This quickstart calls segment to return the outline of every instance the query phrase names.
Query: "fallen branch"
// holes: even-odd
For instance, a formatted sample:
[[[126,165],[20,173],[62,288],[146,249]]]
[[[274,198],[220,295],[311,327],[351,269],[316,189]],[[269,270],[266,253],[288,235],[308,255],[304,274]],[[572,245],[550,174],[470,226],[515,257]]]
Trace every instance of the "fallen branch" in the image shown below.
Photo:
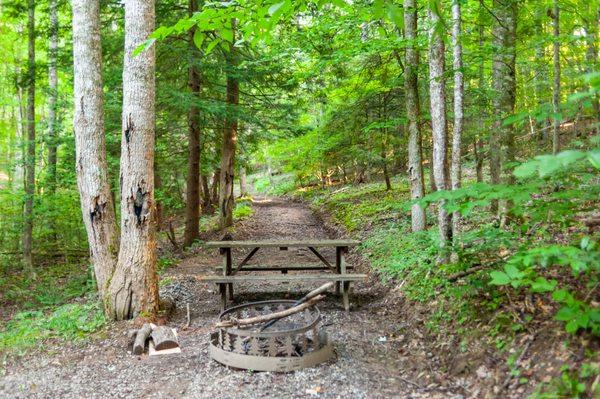
[[[301,304],[279,312],[275,312],[267,315],[262,315],[244,319],[232,319],[220,322],[215,325],[215,328],[224,328],[244,326],[258,324],[289,316],[311,307],[326,297],[323,295],[318,295]]]

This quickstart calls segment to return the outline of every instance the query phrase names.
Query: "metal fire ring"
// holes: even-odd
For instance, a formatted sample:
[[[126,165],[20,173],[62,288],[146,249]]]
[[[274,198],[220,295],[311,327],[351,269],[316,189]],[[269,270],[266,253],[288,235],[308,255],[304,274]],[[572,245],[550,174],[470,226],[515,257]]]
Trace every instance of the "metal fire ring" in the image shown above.
[[[321,324],[321,316],[318,308],[314,307],[282,319],[264,331],[260,331],[260,325],[243,327],[222,328],[210,335],[210,356],[218,362],[231,367],[261,371],[274,371],[285,372],[313,366],[328,360],[333,356],[333,349]],[[258,316],[287,309],[295,304],[293,300],[271,300],[244,304],[227,309],[218,316],[220,321]]]

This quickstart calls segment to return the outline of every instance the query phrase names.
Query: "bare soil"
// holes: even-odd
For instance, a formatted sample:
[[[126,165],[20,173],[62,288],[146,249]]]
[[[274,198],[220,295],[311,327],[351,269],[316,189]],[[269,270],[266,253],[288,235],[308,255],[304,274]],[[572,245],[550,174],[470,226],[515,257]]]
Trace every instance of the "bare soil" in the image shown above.
[[[484,348],[460,352],[457,340],[436,341],[427,336],[419,309],[410,309],[402,298],[401,291],[384,286],[355,249],[347,260],[361,272],[369,273],[369,281],[355,285],[351,297],[351,311],[344,312],[340,299],[332,294],[318,306],[325,318],[326,330],[337,351],[333,360],[313,368],[290,373],[253,372],[229,369],[209,359],[208,352],[208,335],[219,314],[219,297],[214,287],[199,281],[196,277],[208,274],[217,274],[221,259],[216,250],[197,249],[163,276],[161,295],[173,297],[178,309],[167,323],[179,331],[182,354],[155,357],[131,355],[127,349],[126,331],[134,326],[134,322],[114,323],[104,332],[81,344],[50,344],[46,350],[15,359],[5,366],[5,374],[0,376],[0,398],[302,398],[311,397],[334,398],[436,398],[523,397],[525,388],[509,386],[508,392],[497,391],[507,378],[502,362]],[[233,239],[333,238],[341,235],[303,204],[277,199],[260,199],[255,202],[253,216],[236,224]],[[236,287],[235,303],[276,298],[297,298],[314,288],[315,284],[291,283],[257,283]],[[277,250],[260,250],[250,263],[275,264],[318,262],[314,255],[304,249]],[[186,304],[191,305],[191,325],[186,329]],[[241,260],[245,251],[234,252],[234,259]],[[332,259],[334,253],[325,251],[326,256]]]

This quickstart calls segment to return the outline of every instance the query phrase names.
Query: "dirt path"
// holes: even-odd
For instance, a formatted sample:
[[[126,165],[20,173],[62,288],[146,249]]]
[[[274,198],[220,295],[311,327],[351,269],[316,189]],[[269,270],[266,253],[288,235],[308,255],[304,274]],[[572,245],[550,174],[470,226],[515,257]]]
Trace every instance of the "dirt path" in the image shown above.
[[[393,310],[397,304],[373,276],[368,282],[356,286],[351,297],[352,309],[347,313],[343,311],[339,298],[332,296],[319,306],[325,317],[329,337],[335,344],[337,356],[334,360],[314,368],[286,374],[229,370],[208,358],[208,327],[215,321],[219,305],[219,299],[212,286],[200,283],[190,276],[215,273],[221,257],[214,251],[200,250],[166,273],[170,282],[161,288],[161,294],[174,297],[180,310],[169,323],[179,329],[183,354],[159,357],[133,356],[125,351],[127,340],[124,332],[131,327],[131,323],[120,323],[110,328],[104,336],[80,346],[70,344],[57,349],[56,353],[27,357],[18,364],[11,365],[6,375],[0,378],[0,397],[71,398],[300,398],[311,397],[334,398],[416,398],[461,397],[470,394],[455,385],[449,385],[435,370],[436,359],[424,351],[416,341],[404,339],[403,333],[408,327]],[[303,205],[279,200],[260,200],[254,206],[255,216],[237,224],[234,239],[303,238],[329,238],[323,222]],[[241,302],[270,298],[297,298],[315,286],[306,284],[259,284],[236,288],[236,301]],[[305,250],[258,252],[253,263],[314,262],[314,256]],[[191,327],[184,331],[186,302],[190,303],[193,318]],[[348,258],[362,271],[366,271],[365,265],[356,253]]]

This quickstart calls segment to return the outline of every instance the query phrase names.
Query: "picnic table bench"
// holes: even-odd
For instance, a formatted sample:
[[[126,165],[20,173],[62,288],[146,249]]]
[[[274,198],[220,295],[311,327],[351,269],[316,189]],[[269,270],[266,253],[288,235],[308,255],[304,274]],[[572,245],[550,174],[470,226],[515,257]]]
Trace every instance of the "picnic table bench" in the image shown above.
[[[336,240],[319,240],[313,239],[311,240],[275,240],[253,241],[219,241],[207,242],[203,245],[208,248],[218,248],[223,258],[222,271],[222,276],[202,276],[201,280],[218,284],[221,297],[221,309],[225,310],[227,303],[227,292],[229,292],[229,298],[233,300],[233,283],[264,281],[273,282],[295,282],[332,281],[336,283],[336,294],[341,292],[345,310],[349,310],[349,291],[350,283],[365,280],[367,276],[363,274],[350,274],[346,272],[353,267],[346,264],[345,256],[349,248],[358,245],[359,241],[346,239]],[[308,248],[322,263],[316,264],[299,265],[295,264],[277,265],[248,265],[248,263],[261,248],[278,248],[283,251],[292,248]],[[316,249],[325,247],[335,248],[336,256],[333,265]],[[250,250],[238,264],[234,265],[232,251],[235,247]],[[279,271],[283,274],[247,275],[238,275],[237,272],[252,272],[255,271]],[[288,274],[288,271],[307,271],[310,270],[328,270],[333,273],[318,273]]]

